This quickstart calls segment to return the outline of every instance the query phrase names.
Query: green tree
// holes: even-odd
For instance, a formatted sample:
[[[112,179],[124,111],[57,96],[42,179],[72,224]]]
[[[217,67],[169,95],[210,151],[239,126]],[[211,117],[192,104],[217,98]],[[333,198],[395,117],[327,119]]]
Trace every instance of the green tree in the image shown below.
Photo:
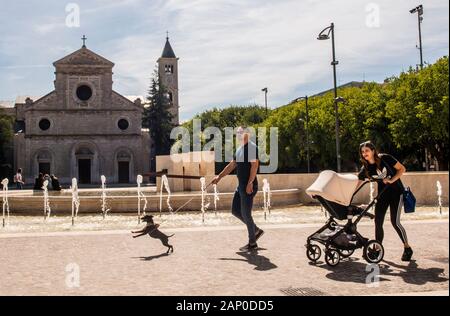
[[[224,130],[226,127],[230,127],[234,128],[243,125],[257,128],[256,127],[264,122],[270,112],[270,110],[266,113],[265,108],[258,105],[238,106],[240,105],[232,105],[225,108],[215,108],[203,112],[197,115],[192,119],[184,123],[183,126],[188,129],[191,135],[193,135],[193,120],[197,119],[201,121],[202,131],[208,127],[218,127],[222,132],[222,159],[224,159],[224,153],[227,140],[225,139]],[[210,142],[209,135],[204,135],[201,131],[199,135],[195,135],[201,140],[202,148],[209,140]],[[224,162],[222,163],[216,163],[216,171],[220,172],[228,162]]]
[[[449,78],[448,57],[443,57],[434,64],[418,71],[412,69],[399,75],[387,79],[384,84],[374,83],[365,83],[360,87],[341,88],[337,93],[347,101],[339,104],[341,154],[343,171],[356,171],[360,166],[358,149],[361,142],[368,140],[373,141],[381,151],[391,153],[405,164],[409,170],[422,170],[425,149],[438,160],[440,170],[448,169],[449,158],[448,153],[448,117],[449,111],[448,96]],[[300,101],[270,111],[266,117],[264,108],[256,106],[245,107],[233,106],[227,108],[207,110],[195,117],[201,119],[203,128],[210,126],[224,127],[242,125],[272,127],[279,127],[279,172],[306,171],[306,110],[305,101]],[[336,168],[335,133],[335,117],[333,93],[326,94],[309,98],[309,132],[311,168],[316,171]],[[192,121],[188,121],[185,125],[192,133]]]
[[[174,126],[171,121],[173,117],[169,110],[170,108],[170,103],[166,89],[162,84],[157,70],[155,69],[151,82],[147,98],[149,105],[144,108],[143,119],[142,125],[147,128],[149,128],[150,136],[154,143],[153,155],[165,155],[170,153],[171,142],[170,135],[171,131]]]
[[[201,113],[195,116],[193,119],[200,119],[203,128],[214,126],[222,129],[226,127],[236,127],[240,125],[254,126],[263,122],[268,116],[266,113],[265,108],[258,105],[240,106],[236,105],[232,105],[225,108],[214,108]],[[189,129],[192,129],[192,119],[182,125]]]
[[[390,119],[389,128],[396,146],[400,149],[412,153],[421,162],[424,156],[422,149],[426,148],[431,155],[437,159],[441,169],[448,169],[449,160],[448,153],[448,143],[449,139],[448,130],[448,123],[449,107],[448,98],[449,88],[448,57],[443,57],[434,64],[427,67],[420,71],[410,70],[391,80],[389,88],[390,92],[390,99],[387,103],[386,110],[386,116]]]

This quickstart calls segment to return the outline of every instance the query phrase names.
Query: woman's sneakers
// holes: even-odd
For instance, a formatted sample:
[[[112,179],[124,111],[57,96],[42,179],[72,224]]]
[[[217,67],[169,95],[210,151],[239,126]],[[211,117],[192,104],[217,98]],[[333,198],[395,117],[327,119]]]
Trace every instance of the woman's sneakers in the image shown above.
[[[412,254],[413,256],[413,251],[411,247],[407,247],[409,248],[404,248],[404,250],[401,260],[406,262],[411,260]]]

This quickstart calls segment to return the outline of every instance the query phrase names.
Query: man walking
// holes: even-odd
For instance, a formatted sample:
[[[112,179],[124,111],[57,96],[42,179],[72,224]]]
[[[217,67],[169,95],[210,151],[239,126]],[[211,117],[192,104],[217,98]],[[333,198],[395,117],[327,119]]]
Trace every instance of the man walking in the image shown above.
[[[224,169],[220,174],[213,179],[212,184],[216,184],[225,176],[229,174],[235,169],[238,180],[238,186],[234,194],[232,205],[232,214],[243,222],[247,227],[249,240],[247,245],[240,248],[240,251],[248,251],[257,249],[257,241],[265,232],[256,226],[252,217],[252,211],[253,201],[258,189],[257,172],[259,167],[258,152],[258,148],[256,144],[249,140],[250,132],[247,127],[239,127],[237,131],[237,137],[241,144],[234,155],[233,159]]]

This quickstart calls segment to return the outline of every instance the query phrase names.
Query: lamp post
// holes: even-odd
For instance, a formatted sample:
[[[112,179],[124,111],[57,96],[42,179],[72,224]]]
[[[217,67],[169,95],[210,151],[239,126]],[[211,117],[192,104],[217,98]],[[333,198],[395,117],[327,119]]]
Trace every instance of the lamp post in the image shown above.
[[[339,137],[340,131],[339,120],[338,105],[337,98],[338,100],[337,90],[336,67],[339,63],[336,59],[335,54],[335,42],[334,23],[331,23],[331,25],[320,32],[317,39],[320,40],[326,40],[330,39],[330,35],[331,33],[332,47],[332,57],[333,59],[331,63],[333,67],[334,91],[334,96],[335,118],[335,126],[336,150],[337,168],[337,172],[341,171],[340,143]]]
[[[267,100],[268,88],[266,87],[262,89],[262,92],[266,93],[265,94],[265,105],[266,117],[267,115],[268,108],[267,103],[268,103]]]
[[[297,99],[294,101],[296,102],[300,101],[305,100],[306,117],[306,121],[305,123],[306,127],[305,129],[306,133],[307,153],[307,172],[310,173],[310,151],[309,132],[309,117],[308,100],[308,96],[304,96]],[[303,119],[299,119],[302,121],[303,121]]]
[[[418,21],[419,37],[419,47],[418,47],[420,51],[420,67],[422,70],[424,65],[423,58],[422,38],[421,26],[423,19],[423,5],[420,5],[410,10],[410,13],[413,14],[417,13],[418,17]]]

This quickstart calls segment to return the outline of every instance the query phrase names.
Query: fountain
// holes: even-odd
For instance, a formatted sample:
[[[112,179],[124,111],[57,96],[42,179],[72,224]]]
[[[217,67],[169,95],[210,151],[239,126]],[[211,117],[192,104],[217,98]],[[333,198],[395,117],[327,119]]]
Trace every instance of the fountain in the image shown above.
[[[263,180],[263,188],[264,206],[264,219],[267,220],[267,213],[268,211],[270,216],[271,197],[270,185],[267,179],[265,177]]]
[[[5,215],[7,216],[7,220],[9,223],[9,214],[10,214],[8,198],[8,188],[9,180],[6,178],[1,181],[1,183],[3,188],[2,207],[2,224],[4,228],[6,224]]]
[[[437,181],[437,191],[438,199],[439,211],[441,217],[442,215],[442,186],[440,182],[441,181]]]
[[[140,224],[141,210],[141,199],[144,203],[142,211],[145,216],[145,211],[147,207],[147,200],[144,194],[141,189],[141,184],[143,183],[143,179],[142,175],[138,175],[137,178],[137,186],[138,204],[138,224]]]
[[[48,190],[48,180],[45,180],[42,187],[44,195],[44,220],[49,219],[51,214],[51,210],[50,206]]]
[[[217,189],[217,184],[213,184],[214,198],[213,197],[214,205],[215,216],[217,216],[217,203],[220,199],[219,197],[219,193]]]
[[[111,210],[107,208],[107,204],[106,197],[107,199],[106,188],[106,178],[103,174],[101,177],[101,181],[102,185],[101,186],[102,192],[101,197],[102,207],[102,211],[103,219],[105,219],[108,211],[110,211]]]
[[[201,203],[202,221],[204,224],[205,220],[205,213],[210,204],[208,200],[208,202],[206,202],[206,197],[207,193],[206,188],[206,179],[203,177],[200,178],[201,188]]]
[[[162,198],[163,188],[165,188],[168,195],[166,200],[169,211],[172,213],[173,209],[170,204],[171,193],[169,185],[167,176],[166,175],[162,175],[161,179],[160,198],[159,211],[160,209],[160,218],[162,215]]]
[[[72,179],[72,184],[70,188],[72,193],[72,226],[74,225],[74,221],[77,216],[80,204],[80,200],[78,194],[78,192],[77,179],[75,178]]]

